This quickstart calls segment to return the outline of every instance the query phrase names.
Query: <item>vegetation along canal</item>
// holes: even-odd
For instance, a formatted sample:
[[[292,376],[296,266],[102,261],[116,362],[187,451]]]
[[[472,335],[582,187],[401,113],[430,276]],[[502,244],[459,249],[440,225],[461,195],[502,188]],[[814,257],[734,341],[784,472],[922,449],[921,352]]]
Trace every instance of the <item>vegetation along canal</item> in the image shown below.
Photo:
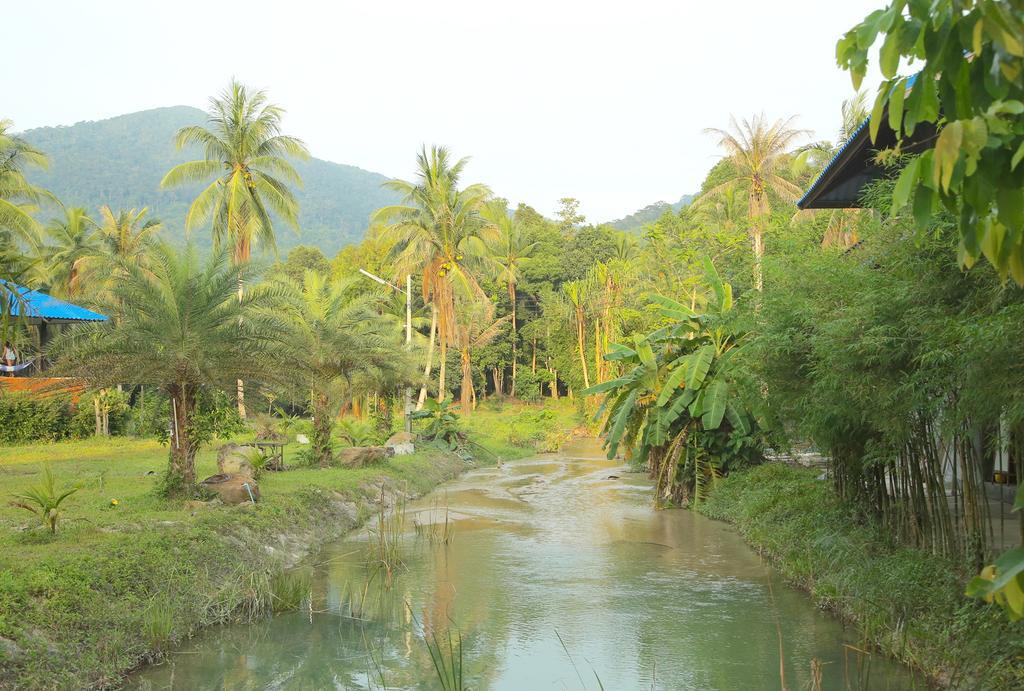
[[[595,442],[587,440],[570,444],[564,451],[471,472],[327,548],[312,561],[312,598],[298,610],[251,624],[210,628],[158,666],[144,669],[128,680],[131,688],[386,688],[433,687],[458,664],[461,643],[462,672],[446,688],[536,689],[543,688],[777,688],[784,672],[786,688],[811,688],[819,674],[822,689],[922,687],[909,670],[878,655],[862,655],[856,634],[813,606],[805,595],[790,588],[746,546],[732,528],[685,510],[654,510],[647,476],[605,459]]]

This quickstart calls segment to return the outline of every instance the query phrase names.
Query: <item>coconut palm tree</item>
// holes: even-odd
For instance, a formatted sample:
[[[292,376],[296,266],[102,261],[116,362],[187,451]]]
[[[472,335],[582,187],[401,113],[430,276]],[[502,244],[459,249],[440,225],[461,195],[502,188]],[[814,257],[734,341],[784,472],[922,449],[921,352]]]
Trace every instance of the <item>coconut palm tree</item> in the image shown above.
[[[62,297],[73,298],[80,294],[82,285],[90,266],[102,252],[97,232],[97,225],[88,215],[86,209],[79,207],[64,208],[64,217],[52,220],[45,228],[46,234],[51,242],[47,244],[43,252],[48,271],[47,276],[51,291]]]
[[[126,381],[161,388],[171,399],[169,458],[166,489],[171,494],[189,494],[196,482],[194,457],[202,442],[193,420],[198,395],[202,389],[225,388],[239,378],[255,378],[272,382],[288,378],[282,364],[290,361],[292,351],[281,322],[269,308],[277,295],[265,284],[246,291],[240,300],[236,285],[254,274],[249,264],[230,264],[224,252],[216,252],[200,264],[191,248],[180,255],[163,244],[155,246],[145,269],[136,264],[122,265],[123,277],[112,286],[112,302],[125,306],[116,325],[112,321],[75,327],[58,336],[49,347],[58,374],[80,377],[96,389]]]
[[[29,182],[24,172],[31,168],[45,168],[47,164],[46,156],[23,139],[11,133],[14,124],[8,119],[0,119],[0,246],[9,247],[20,241],[35,245],[38,241],[41,227],[32,215],[44,200],[55,200],[50,193]]]
[[[476,398],[472,375],[472,357],[473,351],[487,345],[495,339],[504,325],[510,320],[511,314],[495,320],[495,307],[489,299],[484,299],[463,307],[461,320],[456,326],[456,336],[455,341],[459,349],[461,366],[460,401],[461,410],[464,415],[470,414],[474,407]]]
[[[271,211],[294,228],[298,229],[298,203],[287,183],[301,186],[301,178],[287,158],[307,159],[309,154],[301,139],[281,134],[282,107],[268,103],[265,90],[251,91],[234,79],[219,97],[211,98],[207,127],[191,126],[183,128],[177,133],[176,144],[179,149],[195,144],[203,148],[205,158],[180,164],[171,169],[160,182],[163,189],[191,183],[207,184],[192,203],[186,215],[186,232],[211,222],[215,250],[226,244],[230,247],[232,261],[237,264],[249,261],[255,242],[275,250],[276,244]],[[239,414],[245,415],[243,383],[239,381],[237,387]]]
[[[520,280],[522,267],[529,262],[539,243],[528,239],[520,225],[509,214],[504,202],[490,202],[483,211],[483,215],[486,220],[497,232],[485,242],[481,240],[477,242],[484,250],[477,253],[489,267],[497,279],[506,285],[511,305],[512,371],[510,395],[514,397],[516,392],[518,332],[517,313],[517,285]]]
[[[456,294],[471,301],[482,297],[482,292],[475,278],[463,261],[471,239],[486,233],[488,227],[482,216],[483,209],[490,196],[490,189],[477,183],[459,190],[460,177],[469,160],[465,157],[453,163],[447,148],[434,146],[428,152],[425,147],[417,156],[417,174],[415,183],[398,180],[386,182],[385,186],[401,194],[403,199],[401,204],[381,208],[372,216],[372,222],[384,225],[386,238],[394,242],[391,255],[396,259],[396,269],[402,276],[412,272],[422,273],[422,291],[424,302],[431,304],[440,350],[439,400],[444,397],[447,346],[456,336]],[[420,393],[419,408],[426,396],[425,383]],[[428,353],[428,364],[432,358],[433,350],[432,346]]]
[[[121,209],[115,214],[109,206],[105,205],[100,208],[99,237],[106,256],[119,263],[135,263],[143,261],[157,234],[163,227],[162,221],[147,218],[149,209],[145,206],[140,210],[133,208],[129,210]]]
[[[586,281],[570,281],[563,284],[562,288],[572,307],[574,318],[576,339],[581,366],[583,380],[585,388],[590,388],[590,382],[586,354],[586,312],[590,295],[589,287]]]
[[[314,457],[322,468],[331,462],[331,436],[339,403],[340,389],[357,390],[386,383],[392,389],[411,378],[412,370],[399,341],[400,332],[391,321],[379,315],[385,297],[375,294],[357,294],[352,281],[331,282],[319,273],[307,269],[301,285],[286,278],[282,279],[289,295],[288,308],[283,311],[287,326],[287,338],[296,350],[293,383],[309,394],[314,420],[312,447]]]
[[[789,155],[793,143],[807,131],[792,128],[793,118],[770,123],[761,115],[738,123],[732,118],[732,131],[710,128],[705,132],[717,136],[719,145],[725,150],[731,166],[731,177],[703,193],[693,204],[697,207],[735,190],[741,190],[747,198],[747,217],[754,261],[753,278],[754,287],[759,291],[763,289],[764,222],[771,210],[770,198],[772,194],[789,201],[795,200],[801,193],[800,188],[782,177],[779,172]]]

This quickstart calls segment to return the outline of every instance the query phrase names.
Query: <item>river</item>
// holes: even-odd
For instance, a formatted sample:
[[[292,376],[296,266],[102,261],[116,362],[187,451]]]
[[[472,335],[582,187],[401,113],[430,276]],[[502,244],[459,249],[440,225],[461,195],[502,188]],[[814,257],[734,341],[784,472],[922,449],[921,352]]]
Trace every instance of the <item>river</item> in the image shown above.
[[[880,655],[864,654],[856,633],[816,608],[806,595],[786,586],[730,527],[685,510],[654,511],[647,477],[605,458],[592,440],[581,440],[559,452],[474,471],[403,507],[404,525],[388,588],[384,567],[367,565],[379,555],[376,523],[328,547],[311,560],[312,595],[300,610],[254,623],[211,628],[171,654],[165,663],[142,670],[129,678],[129,687],[144,689],[280,689],[441,688],[424,634],[443,648],[442,668],[460,652],[466,689],[758,689],[781,688],[808,689],[819,674],[822,689],[904,689],[924,685],[904,667]],[[400,518],[385,520],[384,535],[399,531]]]

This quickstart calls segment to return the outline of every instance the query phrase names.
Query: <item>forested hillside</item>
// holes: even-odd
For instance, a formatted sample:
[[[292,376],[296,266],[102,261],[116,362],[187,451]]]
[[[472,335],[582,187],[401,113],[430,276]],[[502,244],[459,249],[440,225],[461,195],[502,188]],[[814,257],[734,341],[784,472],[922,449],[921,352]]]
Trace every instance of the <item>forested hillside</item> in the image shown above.
[[[682,196],[679,200],[671,204],[663,201],[655,202],[624,217],[608,223],[613,227],[619,230],[630,232],[640,232],[644,225],[656,221],[666,212],[678,212],[693,201],[696,196],[687,194]]]
[[[24,138],[48,154],[50,161],[49,170],[32,170],[30,180],[53,192],[66,206],[83,206],[92,211],[104,203],[116,209],[149,206],[151,218],[162,220],[166,226],[165,238],[183,237],[184,216],[199,188],[192,186],[161,190],[159,184],[162,177],[175,164],[198,157],[196,152],[176,151],[173,138],[182,126],[202,123],[207,118],[203,111],[186,105],[143,111],[94,122],[81,122],[71,126],[36,128],[24,133]],[[372,210],[396,201],[396,195],[380,187],[386,176],[349,166],[313,158],[296,164],[305,184],[295,191],[300,204],[301,235],[295,233],[282,224],[277,236],[278,247],[286,249],[299,244],[314,245],[330,255],[345,245],[362,239]],[[204,247],[210,244],[210,234],[197,232],[194,238],[197,245]]]

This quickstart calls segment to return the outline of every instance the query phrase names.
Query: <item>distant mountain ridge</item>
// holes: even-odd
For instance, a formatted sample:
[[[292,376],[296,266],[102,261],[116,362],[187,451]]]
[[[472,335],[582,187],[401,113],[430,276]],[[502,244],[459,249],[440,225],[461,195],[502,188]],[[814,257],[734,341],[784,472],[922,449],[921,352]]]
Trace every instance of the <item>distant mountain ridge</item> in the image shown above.
[[[173,137],[180,127],[206,122],[205,112],[185,105],[146,110],[102,120],[80,122],[69,126],[45,127],[28,130],[22,136],[50,157],[49,170],[31,172],[31,180],[54,193],[65,205],[86,207],[92,214],[104,203],[115,209],[149,206],[151,218],[161,219],[166,226],[163,236],[178,244],[183,244],[185,215],[200,186],[161,190],[158,182],[174,164],[200,157],[200,151],[176,151]],[[345,245],[362,240],[371,212],[380,207],[398,202],[397,194],[380,186],[388,177],[352,166],[314,158],[294,163],[305,184],[294,190],[299,201],[301,233],[297,234],[284,224],[275,225],[278,249],[283,253],[297,244],[316,245],[329,257]],[[196,230],[192,238],[198,247],[210,246],[210,233]]]
[[[689,204],[695,199],[696,195],[685,194],[677,201],[671,204],[664,201],[655,202],[624,217],[610,222],[609,225],[623,231],[632,232],[638,232],[644,225],[655,221],[667,211],[677,212]]]

